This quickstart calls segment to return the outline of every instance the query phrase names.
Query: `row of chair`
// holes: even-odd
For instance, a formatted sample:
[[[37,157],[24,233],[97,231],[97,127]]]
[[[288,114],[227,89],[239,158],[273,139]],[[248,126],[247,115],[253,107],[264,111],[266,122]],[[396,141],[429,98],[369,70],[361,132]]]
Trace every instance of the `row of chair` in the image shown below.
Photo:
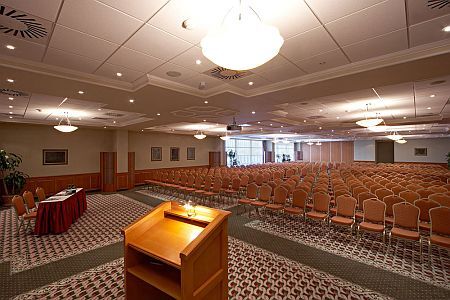
[[[17,225],[18,223],[17,230],[17,234],[19,234],[21,227],[24,226],[25,231],[31,227],[31,221],[35,220],[37,216],[37,212],[38,204],[36,204],[34,196],[32,192],[28,191],[24,191],[23,195],[15,195],[12,200],[13,207],[16,215]],[[39,202],[45,200],[45,192],[43,188],[37,186],[36,191],[36,196]]]

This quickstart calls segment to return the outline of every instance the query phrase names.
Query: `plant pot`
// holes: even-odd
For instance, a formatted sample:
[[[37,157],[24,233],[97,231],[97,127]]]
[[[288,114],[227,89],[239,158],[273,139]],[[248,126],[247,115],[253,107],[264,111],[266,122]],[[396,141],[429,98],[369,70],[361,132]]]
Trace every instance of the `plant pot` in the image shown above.
[[[12,206],[12,200],[14,196],[12,195],[2,195],[2,200],[1,205],[4,206]]]

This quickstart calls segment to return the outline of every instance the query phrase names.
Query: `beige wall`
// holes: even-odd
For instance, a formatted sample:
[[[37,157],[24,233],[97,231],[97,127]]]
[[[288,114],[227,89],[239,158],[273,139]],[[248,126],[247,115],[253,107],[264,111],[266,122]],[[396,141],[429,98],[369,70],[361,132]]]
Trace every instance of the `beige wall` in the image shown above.
[[[23,155],[23,162],[20,169],[32,177],[66,175],[99,172],[100,151],[113,151],[113,131],[103,129],[103,130],[80,128],[76,131],[71,133],[61,133],[55,130],[52,126],[19,124],[7,123],[0,123],[0,149],[4,149],[9,152]],[[42,149],[68,149],[68,165],[43,165]]]
[[[197,140],[191,135],[182,135],[161,133],[129,132],[129,152],[135,152],[135,169],[138,170],[160,168],[181,167],[207,165],[209,164],[209,151],[224,151],[223,141],[216,137],[209,136],[202,140]],[[152,147],[162,147],[163,154],[162,157],[162,161],[151,161],[150,152]],[[170,161],[170,147],[180,147],[180,161]],[[196,160],[187,160],[187,147],[196,147]]]

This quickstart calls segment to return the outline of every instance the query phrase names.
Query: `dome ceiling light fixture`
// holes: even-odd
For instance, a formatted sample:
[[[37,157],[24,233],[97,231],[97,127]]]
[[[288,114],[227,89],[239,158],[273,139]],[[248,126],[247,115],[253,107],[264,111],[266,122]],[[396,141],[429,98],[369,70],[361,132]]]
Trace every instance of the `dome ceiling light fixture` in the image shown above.
[[[315,142],[309,141],[308,140],[307,145],[311,146],[315,144],[313,143]]]
[[[228,136],[228,132],[226,132],[224,136],[220,136],[220,139],[224,141],[226,141],[230,139],[230,136]]]
[[[373,127],[378,125],[384,121],[383,119],[378,117],[378,113],[376,114],[376,118],[367,118],[367,116],[369,104],[366,104],[366,108],[365,119],[357,121],[356,124],[362,127],[367,127],[365,128]]]
[[[201,140],[205,138],[206,138],[206,137],[205,133],[204,135],[202,131],[197,131],[195,135],[194,133],[194,137],[197,139]]]
[[[55,129],[61,132],[65,133],[69,133],[74,131],[78,129],[78,127],[76,126],[71,125],[70,121],[68,117],[68,112],[64,112],[64,117],[61,118],[58,125],[53,126],[54,128]],[[66,122],[66,124],[62,124],[63,120],[67,121]]]
[[[319,140],[316,144],[317,146],[321,146],[322,144]]]
[[[238,7],[234,6],[229,10],[220,24],[210,29],[208,33],[201,41],[201,46],[203,55],[219,66],[233,70],[247,70],[255,68],[264,64],[276,56],[279,52],[284,40],[276,27],[270,25],[264,24],[259,16],[253,8],[246,3],[246,0],[240,0]]]
[[[404,144],[408,142],[407,141],[403,139],[399,139],[401,140],[396,140],[396,142],[400,144]]]
[[[386,136],[388,138],[394,141],[402,140],[403,138],[403,136],[398,134],[396,131]]]

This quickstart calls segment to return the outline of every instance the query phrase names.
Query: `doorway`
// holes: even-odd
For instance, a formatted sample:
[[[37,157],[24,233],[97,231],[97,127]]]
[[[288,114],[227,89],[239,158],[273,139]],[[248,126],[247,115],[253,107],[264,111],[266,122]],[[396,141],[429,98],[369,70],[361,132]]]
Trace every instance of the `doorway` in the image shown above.
[[[375,141],[375,159],[376,163],[393,163],[394,161],[394,141],[388,140],[390,141],[381,140],[379,141]]]

